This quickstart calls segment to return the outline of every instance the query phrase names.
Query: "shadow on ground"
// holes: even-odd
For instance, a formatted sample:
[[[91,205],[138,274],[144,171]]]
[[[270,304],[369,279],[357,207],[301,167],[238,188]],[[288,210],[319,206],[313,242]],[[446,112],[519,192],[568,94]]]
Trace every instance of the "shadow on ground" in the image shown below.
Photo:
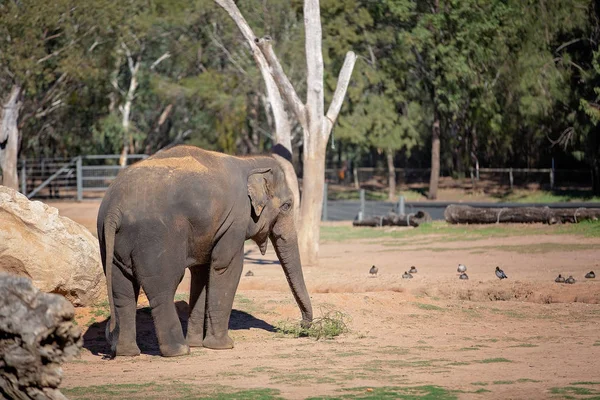
[[[148,306],[137,310],[136,318],[137,338],[137,342],[142,354],[161,356],[150,309]],[[83,347],[95,355],[108,357],[110,353],[110,349],[105,337],[105,332],[106,326],[109,320],[93,323],[87,330],[83,336],[84,340]],[[245,312],[233,309],[232,311],[229,326],[229,330],[241,330],[254,328],[274,332],[274,326]],[[188,312],[188,304],[184,301],[176,301],[176,306],[179,317],[184,333],[184,335],[187,331]]]

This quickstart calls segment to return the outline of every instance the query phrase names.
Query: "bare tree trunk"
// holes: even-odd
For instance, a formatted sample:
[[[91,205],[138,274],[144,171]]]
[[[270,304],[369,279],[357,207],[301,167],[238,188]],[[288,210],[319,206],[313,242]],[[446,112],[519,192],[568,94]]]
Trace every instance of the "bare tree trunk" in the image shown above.
[[[274,53],[269,38],[256,38],[232,0],[214,0],[225,9],[234,20],[250,44],[255,60],[262,72],[269,92],[271,83],[275,83],[280,96],[285,97],[289,107],[294,113],[303,129],[304,135],[304,154],[303,196],[300,213],[299,241],[302,263],[315,266],[318,262],[319,237],[324,181],[325,150],[329,135],[339,113],[357,56],[352,52],[348,52],[338,80],[338,84],[326,115],[324,107],[322,37],[319,0],[304,0],[304,15],[306,40],[305,45],[307,65],[307,104],[302,103]],[[285,141],[290,140],[283,146],[291,151],[291,134],[286,134]],[[278,100],[269,94],[271,105],[284,105]],[[272,80],[267,79],[266,75],[270,75]]]
[[[214,0],[227,12],[237,25],[252,51],[253,58],[258,66],[264,81],[269,102],[275,125],[275,143],[280,146],[274,146],[273,153],[280,156],[276,158],[284,170],[288,185],[292,191],[294,199],[294,212],[296,224],[299,221],[300,199],[298,180],[292,163],[291,127],[281,94],[271,73],[270,68],[261,50],[257,45],[257,38],[236,5],[232,0]]]
[[[125,50],[130,73],[131,74],[129,87],[126,95],[124,104],[119,107],[122,114],[123,140],[123,147],[120,159],[120,165],[123,167],[127,165],[127,156],[133,146],[133,139],[130,133],[130,127],[131,111],[132,105],[138,85],[138,75],[140,64],[140,56],[134,61],[133,57],[126,45],[123,42],[122,45]]]
[[[433,200],[437,199],[437,194],[439,181],[440,171],[440,122],[438,117],[436,113],[432,129],[432,144],[431,165],[430,182],[428,196],[429,199]]]
[[[324,163],[326,142],[325,145],[316,151],[310,152],[304,152],[303,194],[300,213],[301,215],[299,235],[298,239],[301,253],[301,257],[303,264],[311,266],[318,265],[319,240],[320,236],[320,225],[324,192],[324,185],[325,167]]]
[[[7,100],[2,105],[2,110],[0,110],[0,167],[2,170],[2,184],[13,189],[18,190],[19,186],[17,170],[17,160],[19,140],[19,135],[17,123],[21,105],[20,99],[21,87],[15,84],[12,88]]]
[[[392,149],[388,149],[386,153],[387,158],[388,174],[388,201],[395,201],[396,197],[395,193],[396,191],[396,176],[394,162],[394,153]]]

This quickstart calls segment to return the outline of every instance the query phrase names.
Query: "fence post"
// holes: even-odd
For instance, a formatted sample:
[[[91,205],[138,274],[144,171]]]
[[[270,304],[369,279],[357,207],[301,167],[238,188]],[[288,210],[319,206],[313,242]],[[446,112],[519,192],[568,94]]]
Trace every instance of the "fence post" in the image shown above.
[[[511,192],[513,189],[513,185],[514,181],[513,176],[513,170],[512,168],[513,167],[509,168],[509,174],[510,188]]]
[[[327,221],[328,219],[327,199],[328,197],[328,184],[326,183],[325,182],[324,187],[323,203],[322,214],[322,221]]]
[[[27,195],[26,190],[27,192],[26,177],[26,161],[27,160],[23,159],[22,162],[20,178],[21,178],[21,193],[26,196]]]
[[[356,167],[354,165],[353,170],[353,177],[355,189],[359,189],[359,184],[358,171]]]
[[[77,191],[77,201],[82,201],[83,197],[82,176],[82,156],[77,157],[76,165],[76,169]]]
[[[400,197],[399,195],[399,200],[397,206],[398,209],[397,212],[400,215],[405,215],[405,197],[401,195]]]
[[[550,187],[552,191],[554,187],[555,176],[554,159],[553,157],[552,159],[552,167],[550,173]]]
[[[359,221],[362,221],[364,217],[365,209],[365,189],[361,189],[359,193],[360,193],[360,208],[358,218]]]

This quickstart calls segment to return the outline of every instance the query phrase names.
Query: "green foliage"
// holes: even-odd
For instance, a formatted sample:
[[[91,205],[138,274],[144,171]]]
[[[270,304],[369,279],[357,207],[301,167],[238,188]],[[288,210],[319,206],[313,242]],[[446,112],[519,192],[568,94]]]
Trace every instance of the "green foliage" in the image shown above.
[[[600,9],[592,0],[528,2],[495,0],[424,0],[321,0],[326,105],[330,101],[346,51],[355,50],[358,59],[334,134],[338,159],[381,163],[389,153],[408,166],[428,167],[430,160],[429,148],[433,121],[439,119],[442,139],[442,165],[456,176],[468,175],[468,169],[477,159],[482,166],[547,166],[553,156],[568,166],[593,168],[596,193],[600,193],[600,141],[597,134],[600,117]],[[170,144],[185,142],[231,153],[255,153],[270,149],[273,124],[261,76],[241,34],[229,16],[211,0],[180,2],[172,0],[132,0],[122,1],[57,0],[49,2],[8,0],[0,2],[0,91],[5,94],[13,84],[22,84],[24,91],[20,121],[23,156],[72,155],[79,152],[118,153],[126,140],[133,143],[132,151],[152,153]],[[302,99],[305,92],[305,65],[302,2],[248,0],[237,4],[257,36],[270,35],[279,60]],[[131,100],[130,129],[125,133],[120,108],[125,105],[132,78],[131,62],[139,62],[138,85]]]
[[[343,389],[344,394],[333,396],[311,397],[306,400],[331,399],[394,399],[431,399],[448,400],[458,398],[455,394],[444,388],[433,385],[422,385],[424,386],[404,387],[364,387]]]

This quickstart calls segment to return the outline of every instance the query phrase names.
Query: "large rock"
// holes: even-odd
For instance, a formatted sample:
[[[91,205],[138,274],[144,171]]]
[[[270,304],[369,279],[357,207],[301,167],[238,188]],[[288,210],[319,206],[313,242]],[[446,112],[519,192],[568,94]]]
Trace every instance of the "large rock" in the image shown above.
[[[73,325],[74,307],[61,296],[39,292],[28,279],[0,273],[0,395],[9,399],[66,399],[58,389],[62,376],[61,363],[77,355],[83,343],[80,329]]]
[[[83,226],[65,217],[59,216],[57,209],[38,201],[31,201],[21,194],[4,186],[0,186],[0,270],[11,274],[31,278],[35,286],[42,291],[63,294],[74,306],[89,306],[107,295],[97,239]]]

